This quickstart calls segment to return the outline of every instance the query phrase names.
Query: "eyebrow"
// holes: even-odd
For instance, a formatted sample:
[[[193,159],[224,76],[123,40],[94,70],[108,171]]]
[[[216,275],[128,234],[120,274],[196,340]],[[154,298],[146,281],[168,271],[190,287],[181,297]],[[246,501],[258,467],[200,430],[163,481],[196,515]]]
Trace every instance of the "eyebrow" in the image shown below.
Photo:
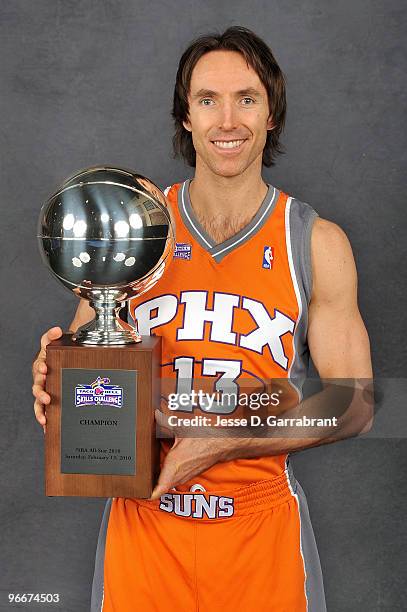
[[[218,94],[218,92],[212,90],[206,89],[199,89],[196,93],[192,95],[192,99],[196,99],[202,97],[209,96],[216,97]],[[235,95],[241,96],[242,95],[250,95],[260,97],[262,96],[261,92],[252,87],[250,87],[235,92]]]

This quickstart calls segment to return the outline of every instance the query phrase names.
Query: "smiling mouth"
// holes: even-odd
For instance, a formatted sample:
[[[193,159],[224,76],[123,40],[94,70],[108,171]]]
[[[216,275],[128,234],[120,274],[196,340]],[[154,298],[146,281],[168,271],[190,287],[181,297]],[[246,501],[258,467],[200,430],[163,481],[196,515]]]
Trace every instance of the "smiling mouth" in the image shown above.
[[[240,147],[245,141],[245,139],[241,139],[239,140],[233,140],[227,141],[219,140],[211,141],[217,148],[222,149],[236,149]]]

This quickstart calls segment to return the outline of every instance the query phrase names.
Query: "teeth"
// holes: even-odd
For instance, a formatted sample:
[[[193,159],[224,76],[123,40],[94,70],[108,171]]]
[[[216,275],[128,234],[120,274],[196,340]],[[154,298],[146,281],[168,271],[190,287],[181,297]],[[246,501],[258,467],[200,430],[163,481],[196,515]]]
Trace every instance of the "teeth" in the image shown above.
[[[241,145],[244,141],[245,140],[237,140],[233,141],[214,141],[215,145],[221,148],[235,148]]]

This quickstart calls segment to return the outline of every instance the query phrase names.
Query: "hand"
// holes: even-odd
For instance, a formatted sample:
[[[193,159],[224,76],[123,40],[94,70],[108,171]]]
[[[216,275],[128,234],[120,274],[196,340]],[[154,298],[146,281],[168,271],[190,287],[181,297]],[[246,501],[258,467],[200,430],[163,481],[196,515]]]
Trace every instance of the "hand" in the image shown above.
[[[46,332],[41,338],[41,348],[37,357],[32,366],[33,381],[32,392],[35,398],[34,407],[35,416],[37,420],[42,426],[45,434],[46,430],[46,423],[45,406],[49,404],[51,400],[49,394],[45,392],[45,383],[47,370],[46,359],[46,346],[52,341],[61,337],[63,333],[61,327],[53,327]]]
[[[151,496],[151,500],[157,499],[164,493],[198,475],[217,463],[227,461],[234,458],[239,454],[235,452],[243,440],[232,438],[195,438],[187,437],[183,438],[175,437],[174,443],[165,458],[157,484]],[[165,430],[172,431],[161,411],[155,410],[156,423]]]

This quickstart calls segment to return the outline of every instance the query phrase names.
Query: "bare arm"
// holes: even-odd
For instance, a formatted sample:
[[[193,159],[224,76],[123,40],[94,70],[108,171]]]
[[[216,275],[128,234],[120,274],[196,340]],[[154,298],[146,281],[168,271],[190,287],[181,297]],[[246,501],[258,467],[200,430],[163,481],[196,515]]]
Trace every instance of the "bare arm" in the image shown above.
[[[350,243],[342,229],[333,223],[318,218],[314,223],[311,242],[311,249],[313,276],[313,290],[309,310],[308,342],[312,358],[321,378],[372,378],[372,370],[369,338],[358,307],[357,298],[357,272]]]
[[[32,391],[35,399],[34,406],[35,416],[37,420],[43,427],[45,434],[46,419],[45,410],[45,406],[49,404],[51,400],[49,394],[45,392],[45,383],[47,370],[46,359],[46,347],[51,341],[59,338],[62,334],[62,329],[59,327],[53,327],[43,334],[41,338],[41,344],[40,349],[34,360],[32,367],[33,382]],[[87,300],[81,299],[78,305],[74,318],[69,327],[70,331],[74,332],[80,327],[94,318],[95,311],[89,305]]]

